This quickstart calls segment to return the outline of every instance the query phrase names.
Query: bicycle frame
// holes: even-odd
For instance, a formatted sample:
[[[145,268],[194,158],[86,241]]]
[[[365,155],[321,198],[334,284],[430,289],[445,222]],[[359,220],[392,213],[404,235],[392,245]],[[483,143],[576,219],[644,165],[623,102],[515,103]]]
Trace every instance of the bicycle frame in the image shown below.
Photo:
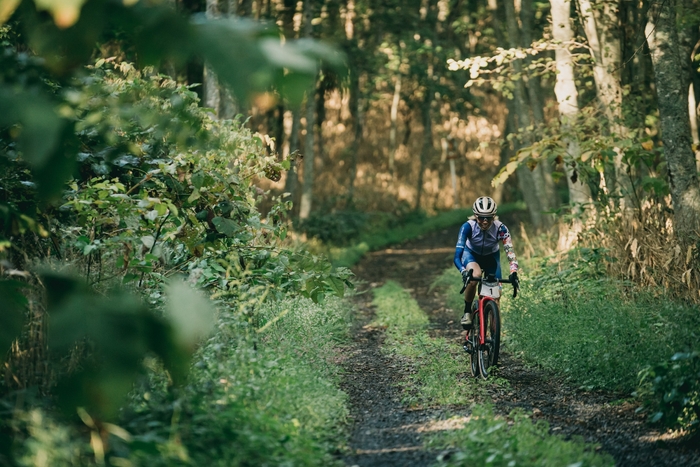
[[[485,336],[486,332],[484,320],[484,309],[487,301],[497,302],[494,298],[486,295],[482,295],[479,290],[477,311],[479,315],[479,346],[484,346],[486,337]],[[472,277],[472,271],[470,270],[466,280],[464,280],[462,289],[460,290],[460,294],[464,293],[467,286],[470,282],[477,282],[480,284],[485,280],[492,282],[498,282],[501,284],[512,284],[514,287],[513,297],[516,298],[519,287],[519,283],[506,279],[496,279],[494,275],[490,275],[484,278],[478,278]],[[478,349],[474,349],[475,352]]]
[[[489,368],[497,365],[500,343],[500,316],[498,304],[498,297],[500,297],[500,283],[513,283],[514,291],[514,298],[517,294],[518,287],[517,278],[513,281],[507,280],[497,280],[493,274],[483,278],[473,278],[471,269],[464,279],[464,285],[459,294],[463,293],[470,282],[480,282],[478,303],[474,313],[472,329],[466,333],[463,347],[466,352],[470,354],[471,371],[473,376],[480,376],[486,380],[490,372]],[[486,291],[485,286],[488,287],[499,287],[498,293],[494,290]],[[489,301],[494,302],[489,305]]]
[[[479,299],[478,304],[477,311],[479,315],[479,345],[481,346],[485,344],[486,332],[484,318],[484,311],[485,305],[487,301],[491,301],[496,302],[496,300],[489,296],[479,295]]]

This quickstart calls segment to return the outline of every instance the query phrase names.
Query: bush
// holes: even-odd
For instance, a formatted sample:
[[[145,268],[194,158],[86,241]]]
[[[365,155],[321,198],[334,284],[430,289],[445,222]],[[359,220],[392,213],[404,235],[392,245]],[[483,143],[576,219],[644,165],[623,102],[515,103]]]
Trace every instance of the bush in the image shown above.
[[[682,428],[696,433],[700,427],[700,352],[694,351],[692,352],[676,353],[667,361],[646,370],[641,373],[639,394],[647,400],[647,408],[651,410],[650,421],[660,423],[664,426],[673,429]]]
[[[357,238],[367,222],[367,214],[355,211],[338,211],[327,213],[319,211],[314,213],[300,225],[300,230],[306,233],[308,237],[316,238],[325,243],[336,245],[344,245]]]

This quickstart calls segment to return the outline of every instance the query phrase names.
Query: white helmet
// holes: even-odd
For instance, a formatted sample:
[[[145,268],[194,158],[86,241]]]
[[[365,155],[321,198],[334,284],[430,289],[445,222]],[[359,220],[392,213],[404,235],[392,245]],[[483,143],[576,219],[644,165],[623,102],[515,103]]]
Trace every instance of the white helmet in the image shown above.
[[[489,197],[480,197],[473,203],[473,212],[475,216],[494,216],[497,211],[497,205],[493,199]]]

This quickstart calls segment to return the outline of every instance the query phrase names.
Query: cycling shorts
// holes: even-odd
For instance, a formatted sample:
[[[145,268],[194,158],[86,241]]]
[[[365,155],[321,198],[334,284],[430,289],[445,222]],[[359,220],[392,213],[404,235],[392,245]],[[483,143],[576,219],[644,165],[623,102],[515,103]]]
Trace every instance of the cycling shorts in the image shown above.
[[[462,257],[462,264],[466,265],[471,262],[474,262],[478,264],[482,270],[483,275],[495,274],[498,279],[502,278],[500,262],[500,251],[496,251],[495,253],[484,255],[480,255],[476,254],[467,248],[465,248]]]

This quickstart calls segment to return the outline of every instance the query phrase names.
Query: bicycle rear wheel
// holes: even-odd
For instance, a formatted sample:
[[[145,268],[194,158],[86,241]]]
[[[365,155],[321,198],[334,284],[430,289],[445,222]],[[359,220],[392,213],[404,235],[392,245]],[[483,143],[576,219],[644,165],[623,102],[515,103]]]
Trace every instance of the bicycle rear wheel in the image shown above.
[[[493,301],[489,300],[484,305],[484,318],[485,342],[483,346],[479,348],[479,370],[482,378],[486,379],[489,375],[491,369],[497,365],[500,348],[500,316],[497,304]]]
[[[479,357],[478,353],[479,343],[479,314],[474,312],[474,316],[472,322],[472,327],[470,331],[468,331],[467,338],[470,342],[472,351],[470,355],[471,371],[473,377],[478,377],[480,373]]]

